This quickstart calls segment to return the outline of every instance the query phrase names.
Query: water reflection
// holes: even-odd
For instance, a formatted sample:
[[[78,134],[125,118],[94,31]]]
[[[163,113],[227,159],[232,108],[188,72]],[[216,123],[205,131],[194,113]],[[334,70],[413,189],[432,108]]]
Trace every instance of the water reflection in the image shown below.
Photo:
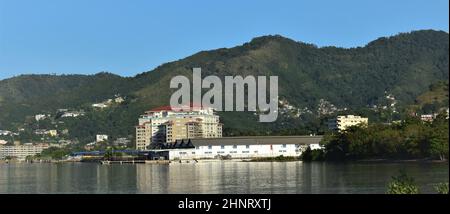
[[[242,193],[258,193],[263,194],[276,193],[385,193],[386,185],[392,175],[396,175],[400,169],[404,169],[409,175],[414,177],[424,193],[433,192],[433,185],[442,182],[448,182],[449,176],[448,163],[442,164],[395,163],[371,164],[353,163],[341,164],[319,163],[285,162],[248,162],[227,161],[223,162],[203,162],[195,164],[153,165],[138,164],[134,165],[101,165],[93,163],[53,164],[6,164],[0,165],[0,193],[223,193],[227,194]]]

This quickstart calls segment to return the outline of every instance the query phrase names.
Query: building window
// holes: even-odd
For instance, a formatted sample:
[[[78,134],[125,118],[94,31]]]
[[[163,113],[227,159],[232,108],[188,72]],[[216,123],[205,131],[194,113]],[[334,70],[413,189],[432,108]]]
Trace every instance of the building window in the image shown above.
[[[286,148],[286,144],[284,144],[283,143],[282,148]]]
[[[250,145],[246,145],[246,149],[249,149],[250,147]]]
[[[208,149],[212,149],[212,145],[208,145]]]
[[[225,146],[223,145],[221,145],[221,149],[225,149]]]
[[[233,145],[233,149],[237,149],[237,145]]]

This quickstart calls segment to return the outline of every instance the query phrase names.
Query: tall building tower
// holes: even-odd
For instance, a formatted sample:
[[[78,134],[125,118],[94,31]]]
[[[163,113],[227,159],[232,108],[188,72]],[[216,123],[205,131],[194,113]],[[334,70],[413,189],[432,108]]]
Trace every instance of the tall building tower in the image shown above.
[[[175,110],[168,106],[153,109],[140,116],[139,120],[139,124],[136,128],[136,150],[146,150],[153,143],[159,143],[174,142],[177,140],[199,138],[222,138],[222,124],[220,123],[219,116],[215,114],[213,109],[208,107],[192,108],[188,111],[179,110]]]

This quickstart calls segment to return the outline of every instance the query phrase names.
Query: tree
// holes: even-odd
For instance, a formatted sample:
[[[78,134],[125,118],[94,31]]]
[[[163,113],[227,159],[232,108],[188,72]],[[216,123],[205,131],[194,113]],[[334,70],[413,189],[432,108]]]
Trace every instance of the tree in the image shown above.
[[[432,130],[429,137],[430,143],[430,153],[433,157],[437,157],[441,160],[443,160],[448,159],[449,153],[449,132],[448,119],[445,119],[445,115],[441,114],[440,113],[435,120],[432,125]]]
[[[109,160],[111,160],[112,156],[113,158],[113,153],[112,149],[108,149],[105,151],[104,158],[104,159]]]
[[[449,183],[440,183],[438,184],[434,186],[436,187],[434,187],[436,191],[440,194],[449,194]]]
[[[309,147],[302,153],[301,158],[301,160],[304,161],[312,161],[313,159],[312,155],[312,151],[310,147]]]
[[[64,148],[50,147],[50,148],[43,150],[39,156],[37,157],[44,158],[50,158],[56,160],[60,160],[64,158],[66,156],[70,154],[70,149],[66,148]]]
[[[312,150],[309,146],[302,154],[300,158],[301,160],[306,162],[307,161],[321,161],[325,160],[325,154],[323,149],[320,149]]]
[[[388,194],[417,194],[419,193],[419,189],[415,183],[413,178],[412,177],[408,177],[406,173],[404,171],[400,171],[400,175],[398,176],[394,176],[393,175],[392,180],[388,185],[387,195]]]

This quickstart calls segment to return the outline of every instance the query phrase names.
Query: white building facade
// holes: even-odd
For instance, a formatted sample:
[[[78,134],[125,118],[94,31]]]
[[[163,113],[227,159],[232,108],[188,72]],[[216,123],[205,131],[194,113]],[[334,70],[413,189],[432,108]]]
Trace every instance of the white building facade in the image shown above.
[[[352,126],[363,125],[368,125],[368,118],[363,117],[354,115],[345,115],[341,116],[337,116],[336,119],[333,119],[329,121],[328,126],[331,130],[343,131]]]
[[[253,158],[276,157],[280,156],[291,157],[295,157],[300,156],[302,152],[304,147],[298,144],[282,144],[278,145],[269,144],[265,145],[205,145],[196,147],[193,149],[175,149],[169,150],[169,160],[182,160],[205,159],[214,159],[219,157],[219,156],[232,158],[233,159],[249,159]]]
[[[108,141],[108,135],[101,134],[97,134],[96,137],[96,141],[97,143],[101,142]]]
[[[25,160],[27,156],[32,156],[38,154],[39,154],[45,149],[49,148],[50,147],[46,144],[41,144],[35,145],[27,144],[29,145],[24,145],[8,146],[0,145],[0,159],[4,159],[7,157],[16,158],[19,160]]]
[[[297,157],[309,147],[316,149],[323,149],[319,144],[323,136],[264,136],[262,137],[230,137],[218,139],[195,139],[179,141],[175,144],[170,144],[175,148],[167,148],[155,150],[149,150],[157,154],[154,159],[179,160],[210,159],[226,158],[233,159],[247,159],[258,158],[277,157],[281,156],[288,157]]]

